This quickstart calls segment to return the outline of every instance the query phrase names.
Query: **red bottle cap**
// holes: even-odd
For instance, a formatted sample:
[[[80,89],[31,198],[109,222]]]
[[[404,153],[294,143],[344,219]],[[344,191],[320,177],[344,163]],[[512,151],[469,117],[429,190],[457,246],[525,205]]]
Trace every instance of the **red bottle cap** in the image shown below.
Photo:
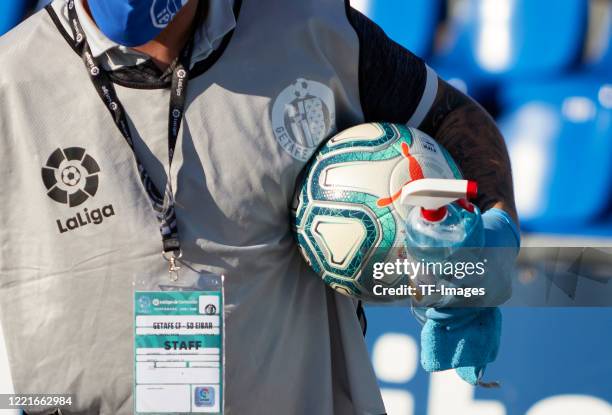
[[[478,194],[478,187],[477,182],[470,180],[467,185],[467,190],[466,195],[468,200],[472,200],[476,198]]]
[[[445,206],[438,209],[432,210],[421,208],[421,214],[424,219],[430,222],[439,222],[443,220],[446,216],[447,214],[447,207]]]

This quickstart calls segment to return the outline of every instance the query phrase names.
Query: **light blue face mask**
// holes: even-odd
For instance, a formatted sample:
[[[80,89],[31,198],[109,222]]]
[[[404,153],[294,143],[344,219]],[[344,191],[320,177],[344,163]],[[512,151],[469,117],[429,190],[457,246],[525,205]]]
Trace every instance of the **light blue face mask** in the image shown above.
[[[92,15],[100,30],[110,39],[124,46],[132,47],[142,45],[155,38],[170,22],[189,0],[87,0]]]

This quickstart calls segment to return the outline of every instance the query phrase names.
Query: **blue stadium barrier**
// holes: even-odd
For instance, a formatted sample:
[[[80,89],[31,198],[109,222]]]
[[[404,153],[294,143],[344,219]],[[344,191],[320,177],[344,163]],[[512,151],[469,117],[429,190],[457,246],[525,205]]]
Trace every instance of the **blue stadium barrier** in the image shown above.
[[[552,3],[544,1],[522,0],[465,0],[449,11],[450,18],[444,45],[434,58],[432,64],[444,78],[460,78],[467,84],[469,93],[477,99],[491,92],[490,87],[500,80],[522,78],[529,78],[559,74],[579,62],[584,44],[588,21],[588,0],[559,0]]]
[[[498,121],[506,139],[513,165],[517,205],[524,229],[530,231],[581,233],[604,220],[612,199],[612,83],[607,83],[596,77],[584,75],[561,79],[520,82],[506,85],[501,94],[502,107],[506,109]]]
[[[0,36],[7,32],[19,23],[24,18],[29,5],[28,0],[0,0]]]
[[[372,362],[385,398],[388,414],[417,415],[439,414],[502,415],[515,414],[538,415],[578,414],[609,415],[612,396],[609,379],[612,368],[612,361],[609,357],[609,345],[612,340],[612,317],[607,309],[589,308],[506,308],[502,310],[503,318],[502,340],[497,360],[488,366],[484,379],[501,381],[501,389],[474,388],[464,383],[451,372],[429,375],[420,368],[419,359],[420,348],[419,339],[420,327],[406,308],[392,307],[368,307],[366,311],[368,322],[367,344],[372,358]]]
[[[388,36],[414,53],[419,56],[426,57],[431,53],[436,29],[441,16],[443,4],[442,0],[352,0],[352,4],[385,30]]]

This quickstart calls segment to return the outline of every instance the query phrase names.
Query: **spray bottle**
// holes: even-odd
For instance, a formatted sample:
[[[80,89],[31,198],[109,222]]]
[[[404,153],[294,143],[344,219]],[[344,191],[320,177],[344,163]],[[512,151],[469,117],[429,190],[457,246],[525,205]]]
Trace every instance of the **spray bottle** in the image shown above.
[[[466,180],[440,179],[421,179],[412,181],[403,187],[400,200],[402,204],[414,206],[408,217],[406,227],[406,249],[413,258],[426,258],[430,260],[442,261],[452,255],[458,249],[468,247],[478,248],[483,246],[484,240],[483,226],[479,209],[468,200],[476,198],[477,192],[477,182]]]

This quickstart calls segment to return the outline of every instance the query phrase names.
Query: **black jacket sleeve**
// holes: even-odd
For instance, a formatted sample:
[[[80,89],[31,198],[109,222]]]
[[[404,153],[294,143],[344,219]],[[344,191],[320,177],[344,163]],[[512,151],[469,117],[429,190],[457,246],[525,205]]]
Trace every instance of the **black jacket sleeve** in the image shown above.
[[[360,99],[366,122],[382,122],[407,123],[418,108],[424,93],[427,81],[427,70],[424,61],[397,43],[390,39],[380,27],[361,13],[350,6],[346,0],[347,16],[358,36],[360,45],[359,68],[359,77]]]

